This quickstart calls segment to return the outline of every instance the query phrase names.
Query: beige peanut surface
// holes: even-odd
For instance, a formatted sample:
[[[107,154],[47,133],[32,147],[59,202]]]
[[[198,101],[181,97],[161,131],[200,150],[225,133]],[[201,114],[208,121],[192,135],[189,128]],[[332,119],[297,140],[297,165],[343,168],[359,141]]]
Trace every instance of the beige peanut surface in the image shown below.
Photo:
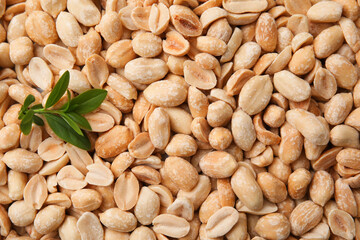
[[[0,0],[0,240],[173,240],[268,240],[323,240],[360,239],[360,0],[53,0]],[[107,89],[107,97],[99,108],[85,116],[93,131],[86,131],[92,146],[89,152],[60,140],[49,127],[33,125],[29,135],[21,132],[18,114],[27,96],[33,94],[36,104],[45,104],[51,90],[66,70],[70,72],[69,90],[73,97],[92,88]],[[60,108],[66,100],[65,95],[52,108]]]

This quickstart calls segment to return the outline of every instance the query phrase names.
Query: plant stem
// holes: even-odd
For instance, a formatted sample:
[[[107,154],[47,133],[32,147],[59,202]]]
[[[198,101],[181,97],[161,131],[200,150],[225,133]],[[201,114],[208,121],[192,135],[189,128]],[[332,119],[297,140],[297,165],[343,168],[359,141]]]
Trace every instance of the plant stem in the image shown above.
[[[49,110],[41,109],[32,110],[35,112],[33,113],[44,114],[48,114],[46,113],[51,114],[58,114],[60,115],[64,113],[63,111],[57,110]]]

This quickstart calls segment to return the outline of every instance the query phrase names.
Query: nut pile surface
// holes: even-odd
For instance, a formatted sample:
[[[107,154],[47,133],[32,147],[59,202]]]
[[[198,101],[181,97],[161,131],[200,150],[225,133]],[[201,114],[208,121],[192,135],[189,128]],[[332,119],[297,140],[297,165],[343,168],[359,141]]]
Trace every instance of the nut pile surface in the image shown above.
[[[184,240],[311,239],[360,239],[360,80],[360,0],[120,0],[0,0],[0,235],[7,240],[53,239],[72,240],[153,240],[180,239]],[[25,135],[20,131],[18,113],[28,94],[35,95],[35,104],[44,103],[54,85],[65,70],[70,72],[69,90],[75,96],[91,88],[107,89],[107,98],[96,111],[85,115],[93,130],[87,133],[93,146],[89,153],[59,139],[48,126],[33,125],[30,135]],[[64,95],[54,109],[61,107],[68,97]]]

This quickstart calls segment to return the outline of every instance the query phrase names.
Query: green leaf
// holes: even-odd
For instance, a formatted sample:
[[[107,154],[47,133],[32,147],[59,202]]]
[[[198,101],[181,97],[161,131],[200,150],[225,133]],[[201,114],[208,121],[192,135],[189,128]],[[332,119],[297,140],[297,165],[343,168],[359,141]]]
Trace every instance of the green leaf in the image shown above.
[[[30,109],[34,110],[43,108],[42,104],[39,104],[32,106]]]
[[[79,95],[71,100],[70,105],[68,112],[76,112],[80,114],[85,114],[91,112],[99,107],[101,103],[105,100],[107,93],[107,91],[102,89],[91,89]]]
[[[69,90],[67,90],[67,96],[68,100],[59,110],[63,111],[64,112],[65,112],[69,109],[70,105],[71,98],[71,94]]]
[[[71,144],[87,151],[91,149],[91,144],[89,140],[86,135],[82,136],[76,133],[74,129],[68,125],[66,121],[64,119],[57,115],[49,114],[44,114],[45,117],[50,127],[58,137],[59,137],[63,140],[70,143]]]
[[[24,101],[24,103],[19,112],[18,119],[23,119],[26,113],[27,108],[28,110],[29,105],[35,101],[35,97],[34,96],[30,94],[31,95],[28,95]]]
[[[69,117],[74,121],[83,129],[88,130],[92,130],[92,129],[89,123],[86,119],[87,118],[85,118],[79,114],[75,112],[69,112],[67,113],[68,117]]]
[[[44,126],[44,121],[39,117],[35,115],[33,117],[33,121],[36,125],[43,126]]]
[[[20,124],[20,128],[22,132],[26,135],[27,135],[31,132],[32,124],[34,113],[31,109],[30,111],[28,111],[22,120]]]
[[[69,80],[70,76],[69,71],[66,71],[60,78],[54,87],[49,96],[46,102],[45,107],[45,108],[49,108],[57,103],[67,90],[69,84]]]
[[[76,133],[77,133],[82,136],[84,136],[84,135],[80,128],[77,124],[76,122],[75,122],[69,117],[64,113],[59,115],[68,123],[68,125],[74,129]]]
[[[18,119],[21,120],[24,118],[27,112],[26,113],[26,109],[24,110],[21,109],[19,112]]]
[[[28,108],[30,104],[34,102],[35,101],[35,97],[34,96],[30,94],[30,95],[27,96],[24,102],[23,106],[24,108]]]

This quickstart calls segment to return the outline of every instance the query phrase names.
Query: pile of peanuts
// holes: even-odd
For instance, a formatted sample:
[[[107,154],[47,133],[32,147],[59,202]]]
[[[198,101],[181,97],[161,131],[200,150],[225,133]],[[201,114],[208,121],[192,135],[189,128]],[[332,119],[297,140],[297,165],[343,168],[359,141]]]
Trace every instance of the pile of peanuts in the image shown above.
[[[167,240],[171,239],[192,240],[293,240],[360,239],[360,29],[360,0],[44,0],[0,0],[0,234],[4,240]],[[56,82],[67,69],[70,73],[69,89],[73,97],[92,88],[102,88],[108,91],[106,99],[96,111],[84,115],[93,129],[87,133],[92,145],[91,151],[85,151],[59,139],[47,124],[42,127],[33,125],[29,136],[20,132],[18,113],[29,93],[35,96],[35,104],[44,104]],[[65,94],[52,109],[60,108],[68,99]]]

